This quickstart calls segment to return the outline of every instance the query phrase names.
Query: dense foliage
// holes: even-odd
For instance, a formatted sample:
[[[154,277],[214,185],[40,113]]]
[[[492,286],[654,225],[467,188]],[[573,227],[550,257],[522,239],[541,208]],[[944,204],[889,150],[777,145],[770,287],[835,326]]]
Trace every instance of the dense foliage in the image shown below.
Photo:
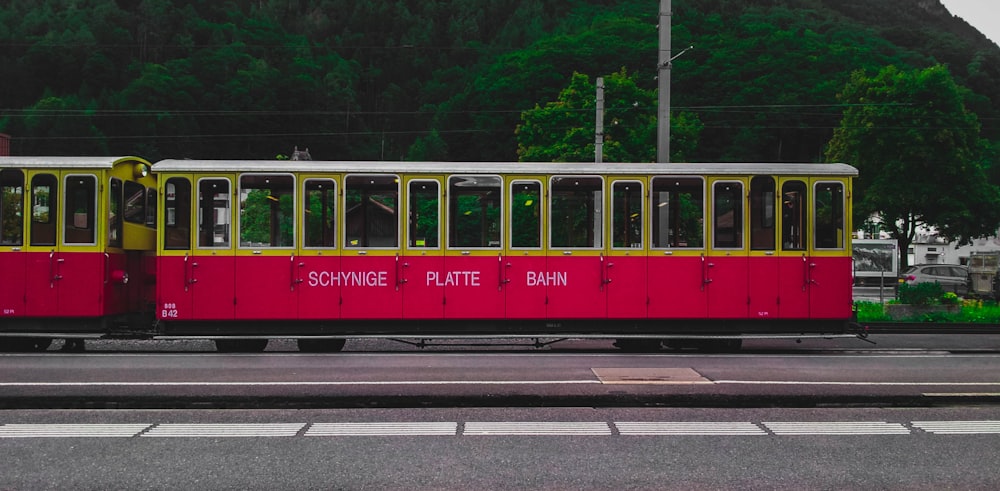
[[[606,96],[622,117],[608,151],[621,151],[621,159],[645,159],[654,154],[655,136],[648,127],[656,112],[649,95],[655,92],[658,4],[645,0],[483,0],[472,2],[433,0],[357,1],[337,0],[9,0],[0,12],[0,131],[12,134],[15,154],[138,154],[150,158],[272,158],[298,145],[318,159],[376,159],[517,160],[519,146],[531,148],[515,134],[523,113],[559,100],[564,89],[583,86],[573,73],[582,74],[591,86],[595,77],[625,74],[636,97]],[[873,73],[890,64],[907,71],[945,63],[965,92],[966,106],[978,116],[986,139],[1000,141],[1000,49],[931,0],[674,0],[673,45],[696,48],[674,62],[672,102],[697,136],[677,147],[688,161],[819,161],[844,111],[836,96],[857,69]],[[583,107],[584,121],[594,113]]]

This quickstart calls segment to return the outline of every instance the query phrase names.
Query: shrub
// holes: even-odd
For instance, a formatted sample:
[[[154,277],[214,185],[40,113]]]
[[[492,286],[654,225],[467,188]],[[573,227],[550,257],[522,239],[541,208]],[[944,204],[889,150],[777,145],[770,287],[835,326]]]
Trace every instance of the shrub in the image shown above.
[[[914,285],[904,283],[899,285],[898,293],[899,303],[915,305],[933,305],[940,304],[945,293],[942,287],[939,283],[918,283]]]

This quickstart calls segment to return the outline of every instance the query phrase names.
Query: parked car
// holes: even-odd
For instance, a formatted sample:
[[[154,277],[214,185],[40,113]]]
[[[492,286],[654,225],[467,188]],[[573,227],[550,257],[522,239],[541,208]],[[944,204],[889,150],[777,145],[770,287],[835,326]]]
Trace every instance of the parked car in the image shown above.
[[[969,271],[966,266],[945,264],[925,264],[910,266],[902,275],[902,281],[910,285],[921,283],[939,283],[946,292],[953,292],[961,296],[967,295],[969,290]]]

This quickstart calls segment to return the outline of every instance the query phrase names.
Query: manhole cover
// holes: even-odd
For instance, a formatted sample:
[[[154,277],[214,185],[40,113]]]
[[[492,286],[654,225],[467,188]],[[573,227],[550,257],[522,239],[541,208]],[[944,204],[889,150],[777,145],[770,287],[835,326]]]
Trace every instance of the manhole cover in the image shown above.
[[[598,377],[603,384],[711,384],[712,381],[704,377],[696,371],[690,368],[592,368],[593,373]]]

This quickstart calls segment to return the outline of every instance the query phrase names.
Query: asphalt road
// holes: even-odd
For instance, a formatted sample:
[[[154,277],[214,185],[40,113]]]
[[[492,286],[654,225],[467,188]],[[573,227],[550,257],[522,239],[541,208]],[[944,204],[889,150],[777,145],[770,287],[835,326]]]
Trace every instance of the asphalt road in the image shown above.
[[[829,408],[796,409],[778,408],[517,408],[170,411],[3,411],[0,419],[0,489],[85,489],[118,490],[195,489],[428,489],[465,490],[578,489],[582,490],[657,489],[997,489],[1000,483],[995,461],[1000,435],[1000,408],[968,407],[957,409]]]
[[[86,353],[59,352],[0,354],[0,463],[0,489],[637,489],[998,489],[1000,476],[995,463],[1000,438],[1000,336],[885,335],[871,339],[749,341],[741,354],[708,354],[693,352],[621,353],[603,341],[571,341],[542,348],[498,346],[419,348],[385,341],[351,340],[342,354],[296,353],[293,341],[277,341],[261,354],[217,354],[209,342],[89,341]]]
[[[1000,399],[1000,335],[932,336],[885,335],[871,340],[876,344],[856,339],[749,341],[743,353],[707,354],[696,352],[623,353],[600,341],[572,341],[543,350],[499,348],[495,350],[447,348],[420,350],[404,345],[403,351],[382,351],[375,346],[398,346],[384,341],[349,341],[348,348],[375,342],[365,350],[320,355],[276,350],[258,354],[234,354],[110,349],[102,352],[98,343],[89,343],[87,353],[25,353],[0,355],[0,408],[295,408],[542,406],[643,406],[808,407],[833,404],[916,406],[960,404],[991,404]],[[176,347],[145,341],[150,348]]]

